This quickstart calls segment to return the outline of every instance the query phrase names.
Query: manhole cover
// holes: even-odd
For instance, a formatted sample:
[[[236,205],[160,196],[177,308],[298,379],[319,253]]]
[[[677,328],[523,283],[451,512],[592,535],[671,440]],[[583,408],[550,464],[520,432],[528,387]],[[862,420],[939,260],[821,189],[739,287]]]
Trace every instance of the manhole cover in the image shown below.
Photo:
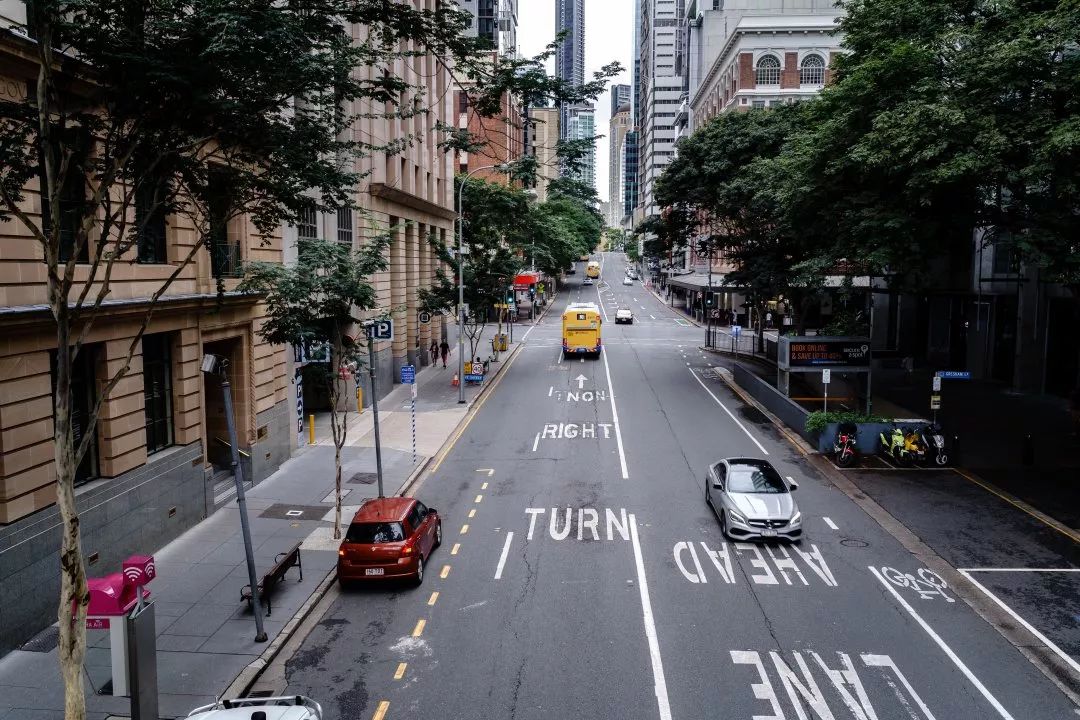
[[[844,538],[839,543],[845,546],[850,547],[864,548],[869,547],[869,543],[863,540],[854,538]]]
[[[25,643],[20,649],[27,652],[46,653],[50,652],[58,646],[59,636],[59,628],[56,626],[50,626]]]
[[[358,472],[348,479],[347,482],[353,484],[374,484],[377,480],[377,474],[370,472]]]

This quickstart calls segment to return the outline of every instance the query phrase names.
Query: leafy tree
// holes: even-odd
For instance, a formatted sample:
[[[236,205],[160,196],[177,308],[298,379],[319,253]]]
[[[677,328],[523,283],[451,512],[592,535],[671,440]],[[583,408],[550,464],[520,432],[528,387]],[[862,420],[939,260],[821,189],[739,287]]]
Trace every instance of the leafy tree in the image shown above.
[[[722,280],[725,284],[746,290],[757,313],[760,338],[766,301],[782,294],[793,299],[796,331],[802,332],[804,315],[818,288],[828,265],[818,262],[812,250],[787,220],[785,196],[777,190],[772,163],[801,125],[804,107],[798,104],[770,110],[721,114],[678,145],[678,155],[657,182],[657,202],[667,208],[663,216],[652,219],[641,228],[656,235],[649,249],[656,254],[693,245],[699,256],[727,258],[736,268]]]
[[[53,419],[57,500],[62,523],[59,658],[65,685],[65,715],[70,720],[86,717],[81,672],[85,654],[85,617],[88,594],[74,490],[75,471],[93,439],[101,406],[129,370],[159,300],[211,240],[215,228],[242,214],[267,238],[315,199],[325,208],[351,206],[359,180],[354,159],[373,152],[396,152],[413,138],[379,144],[357,139],[342,131],[355,119],[375,114],[401,118],[427,111],[423,91],[390,72],[355,73],[353,69],[387,67],[429,52],[472,80],[480,108],[522,83],[538,85],[556,94],[576,96],[582,89],[542,83],[535,69],[517,75],[503,62],[493,68],[477,60],[478,43],[464,36],[471,16],[448,3],[427,11],[381,0],[308,0],[303,3],[238,3],[227,0],[159,0],[151,4],[124,0],[38,0],[28,5],[37,76],[26,102],[0,102],[0,220],[20,223],[42,254],[46,269],[48,304],[57,331]],[[117,266],[134,262],[149,219],[163,214],[185,219],[195,229],[194,241],[144,305],[141,325],[121,362],[111,364],[78,443],[73,434],[71,386],[73,365],[103,312]],[[35,185],[40,187],[42,218],[27,212]],[[366,34],[354,41],[348,24],[365,26]]]
[[[249,265],[240,291],[262,294],[267,316],[259,333],[268,343],[306,348],[325,347],[329,349],[329,367],[315,365],[328,392],[332,435],[335,447],[335,502],[334,539],[341,538],[341,451],[346,439],[348,419],[348,403],[342,403],[343,375],[348,372],[358,375],[364,363],[364,344],[357,325],[362,311],[373,309],[377,302],[376,293],[368,281],[373,274],[387,267],[385,255],[390,243],[389,235],[369,239],[361,249],[355,251],[339,242],[322,239],[300,241],[297,246],[297,263],[290,268],[278,264],[256,263]]]

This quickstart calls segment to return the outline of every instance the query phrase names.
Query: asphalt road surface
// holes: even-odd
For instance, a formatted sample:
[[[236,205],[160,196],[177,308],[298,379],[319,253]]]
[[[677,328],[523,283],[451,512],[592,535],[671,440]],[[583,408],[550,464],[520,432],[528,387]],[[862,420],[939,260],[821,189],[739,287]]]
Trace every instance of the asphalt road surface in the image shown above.
[[[713,360],[699,350],[704,333],[660,302],[638,283],[623,287],[624,256],[604,253],[602,284],[583,288],[580,270],[541,325],[537,326],[453,448],[415,493],[444,516],[444,544],[430,559],[421,588],[375,588],[341,593],[287,665],[288,692],[314,696],[332,718],[699,719],[976,719],[1057,720],[1080,717],[1066,695],[847,497],[823,481],[759,412],[746,406],[708,371]],[[703,495],[706,465],[727,455],[764,457],[797,482],[806,535],[800,545],[736,544],[725,541]],[[596,300],[606,312],[601,359],[560,359],[560,313],[566,302]],[[628,305],[636,315],[633,325],[614,325],[614,309]]]

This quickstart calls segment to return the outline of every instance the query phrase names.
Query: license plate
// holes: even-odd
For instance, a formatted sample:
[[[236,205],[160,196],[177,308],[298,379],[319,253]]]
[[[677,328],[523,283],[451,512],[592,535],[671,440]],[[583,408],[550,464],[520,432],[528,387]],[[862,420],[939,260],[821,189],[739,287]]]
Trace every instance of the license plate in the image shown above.
[[[762,537],[777,537],[777,532],[773,529],[762,529],[761,533]]]
[[[365,575],[372,576],[379,576],[384,575],[384,568],[366,568],[365,571]]]

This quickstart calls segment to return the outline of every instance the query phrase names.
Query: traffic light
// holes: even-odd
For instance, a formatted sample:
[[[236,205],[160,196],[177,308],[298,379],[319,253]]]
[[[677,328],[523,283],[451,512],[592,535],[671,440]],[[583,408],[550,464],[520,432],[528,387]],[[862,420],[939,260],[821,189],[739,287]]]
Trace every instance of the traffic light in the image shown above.
[[[713,307],[713,299],[714,301],[713,294],[709,293],[705,295],[705,306],[709,308]]]

